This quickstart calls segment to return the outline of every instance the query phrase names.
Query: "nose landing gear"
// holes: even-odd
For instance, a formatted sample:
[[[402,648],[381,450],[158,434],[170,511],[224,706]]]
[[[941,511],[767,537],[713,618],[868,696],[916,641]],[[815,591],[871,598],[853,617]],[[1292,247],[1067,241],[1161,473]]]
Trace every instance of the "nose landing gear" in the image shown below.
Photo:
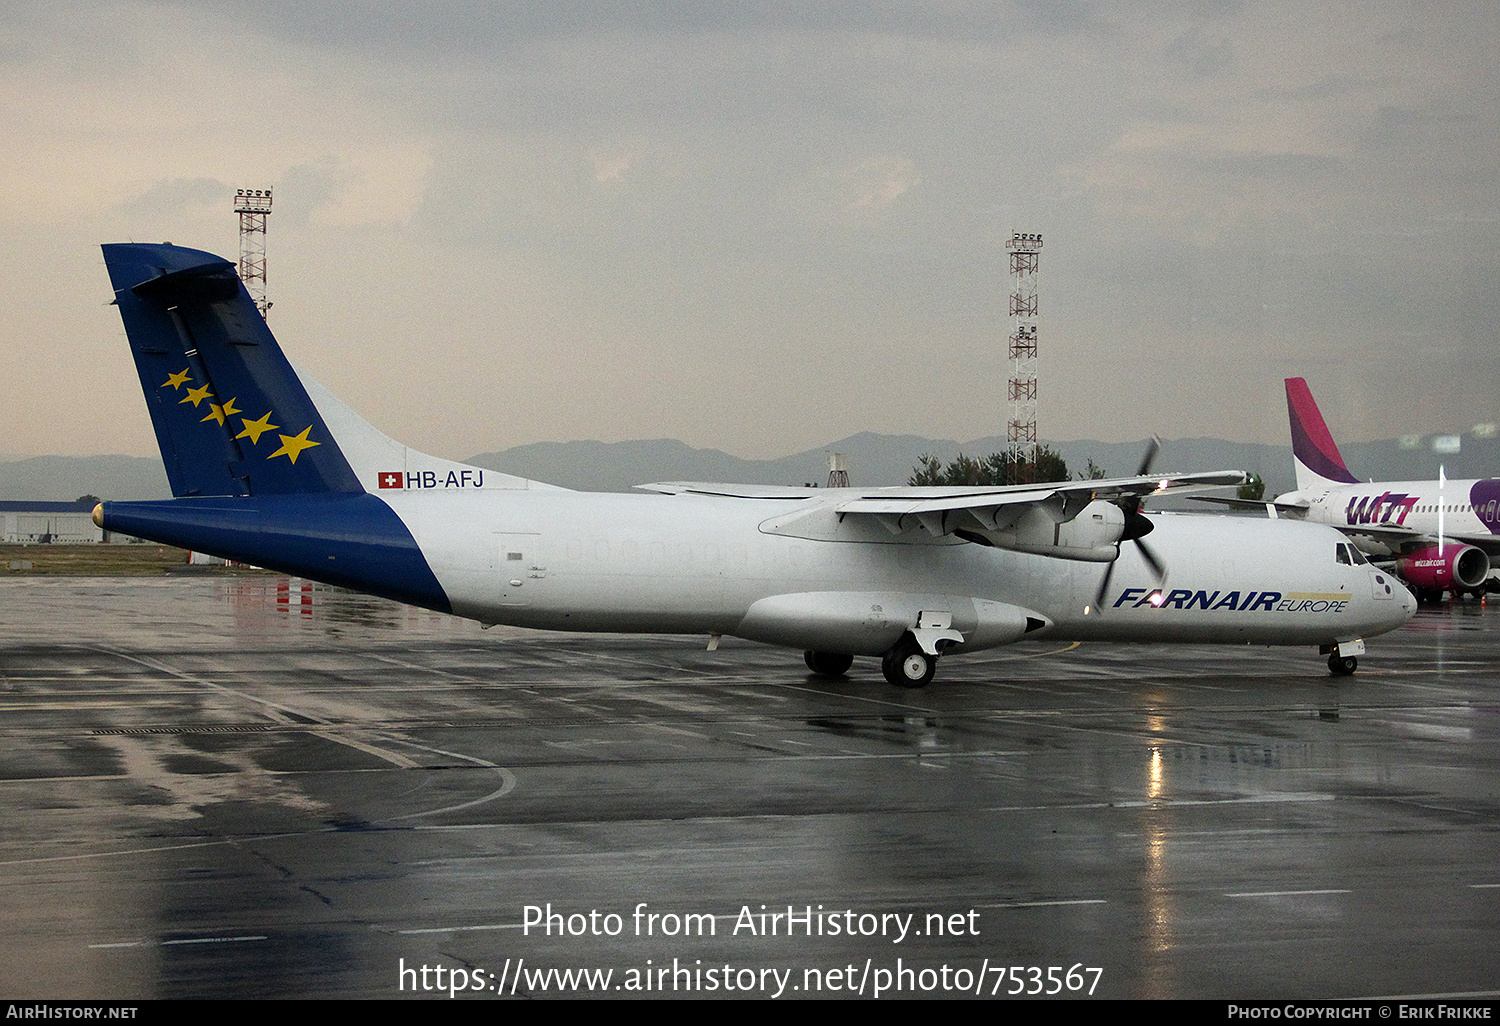
[[[1339,643],[1320,646],[1320,654],[1328,654],[1328,665],[1330,672],[1336,676],[1351,676],[1357,668],[1357,656],[1365,653],[1365,646],[1362,638]]]

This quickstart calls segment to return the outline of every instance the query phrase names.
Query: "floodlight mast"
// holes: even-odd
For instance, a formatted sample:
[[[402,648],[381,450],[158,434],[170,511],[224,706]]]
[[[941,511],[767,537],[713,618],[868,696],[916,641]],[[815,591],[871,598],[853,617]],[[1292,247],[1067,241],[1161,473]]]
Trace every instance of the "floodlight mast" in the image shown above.
[[[238,189],[235,196],[235,211],[239,214],[240,246],[239,275],[262,317],[266,318],[271,304],[266,297],[267,281],[267,258],[266,253],[267,221],[272,205],[272,190]]]
[[[1006,245],[1010,255],[1010,274],[1013,282],[1009,305],[1010,324],[1009,353],[1011,372],[1009,383],[1009,418],[1007,430],[1010,483],[1034,483],[1039,452],[1036,422],[1038,389],[1037,384],[1038,313],[1037,276],[1042,238],[1041,234],[1014,232]]]

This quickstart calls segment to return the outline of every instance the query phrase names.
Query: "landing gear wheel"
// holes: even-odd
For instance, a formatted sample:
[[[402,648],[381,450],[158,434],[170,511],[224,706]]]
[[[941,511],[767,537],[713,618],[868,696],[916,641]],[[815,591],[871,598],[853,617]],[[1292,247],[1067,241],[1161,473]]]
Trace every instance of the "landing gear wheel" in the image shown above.
[[[882,669],[887,681],[896,686],[915,689],[925,687],[934,678],[937,659],[923,651],[912,642],[907,641],[897,645],[882,658]]]
[[[843,677],[852,666],[853,656],[848,654],[811,651],[806,651],[804,657],[807,667],[815,674],[827,677]]]
[[[1336,654],[1330,656],[1328,660],[1328,666],[1331,673],[1337,676],[1353,675],[1357,667],[1357,658],[1353,656],[1340,656]]]

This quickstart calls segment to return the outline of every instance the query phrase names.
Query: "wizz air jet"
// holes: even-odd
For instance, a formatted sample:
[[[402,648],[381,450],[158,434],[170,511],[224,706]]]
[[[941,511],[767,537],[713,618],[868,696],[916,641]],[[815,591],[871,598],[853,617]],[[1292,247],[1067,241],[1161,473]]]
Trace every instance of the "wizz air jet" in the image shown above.
[[[1437,601],[1444,591],[1482,595],[1486,589],[1493,557],[1500,556],[1500,479],[1447,480],[1444,476],[1428,481],[1360,482],[1348,469],[1303,378],[1287,378],[1285,382],[1298,489],[1278,496],[1268,506],[1270,512],[1334,526],[1349,536],[1363,552],[1378,559],[1391,561],[1395,570],[1421,598]]]
[[[1146,497],[1177,490],[1239,484],[1242,472],[1161,475],[1006,487],[823,489],[672,483],[645,485],[643,494],[581,493],[418,453],[382,434],[289,364],[227,259],[172,245],[120,244],[102,248],[174,497],[165,501],[101,503],[93,517],[102,527],[493,624],[560,630],[707,635],[710,650],[726,635],[802,650],[813,674],[842,677],[858,655],[877,657],[892,684],[918,688],[932,680],[939,656],[977,651],[1029,638],[1318,646],[1334,673],[1352,673],[1366,638],[1399,627],[1415,612],[1414,600],[1392,577],[1351,557],[1352,547],[1338,532],[1314,524],[1140,512]]]

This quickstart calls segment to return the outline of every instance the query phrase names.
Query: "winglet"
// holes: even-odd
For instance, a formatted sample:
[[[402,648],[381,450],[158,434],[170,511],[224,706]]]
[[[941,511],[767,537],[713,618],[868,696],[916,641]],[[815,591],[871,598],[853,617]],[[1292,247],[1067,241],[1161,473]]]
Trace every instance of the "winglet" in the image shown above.
[[[1290,425],[1298,489],[1303,490],[1328,483],[1358,484],[1359,480],[1348,470],[1304,379],[1299,377],[1285,379]]]

